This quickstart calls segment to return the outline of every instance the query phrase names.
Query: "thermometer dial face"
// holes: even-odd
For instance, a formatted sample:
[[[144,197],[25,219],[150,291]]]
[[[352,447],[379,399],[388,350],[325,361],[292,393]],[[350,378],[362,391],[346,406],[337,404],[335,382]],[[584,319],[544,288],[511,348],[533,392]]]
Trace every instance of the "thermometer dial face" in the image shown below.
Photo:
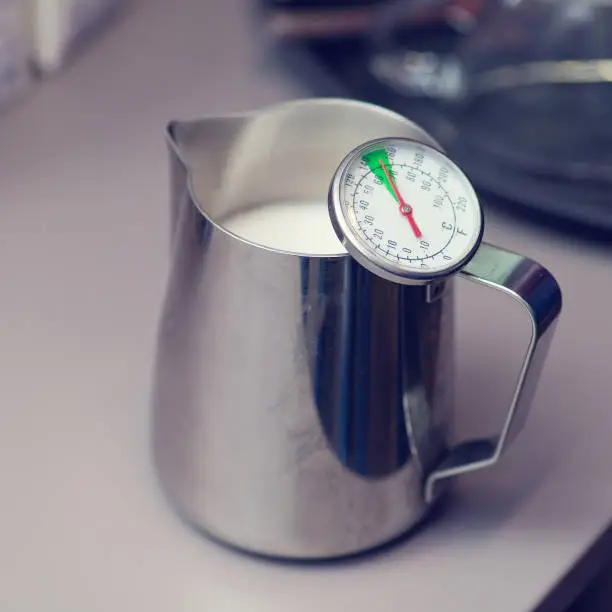
[[[333,226],[347,249],[363,266],[382,276],[400,282],[425,282],[451,273],[462,267],[471,259],[482,238],[483,220],[478,198],[468,179],[455,163],[438,150],[413,140],[398,138],[388,138],[365,143],[350,153],[338,168],[331,185],[329,206]]]

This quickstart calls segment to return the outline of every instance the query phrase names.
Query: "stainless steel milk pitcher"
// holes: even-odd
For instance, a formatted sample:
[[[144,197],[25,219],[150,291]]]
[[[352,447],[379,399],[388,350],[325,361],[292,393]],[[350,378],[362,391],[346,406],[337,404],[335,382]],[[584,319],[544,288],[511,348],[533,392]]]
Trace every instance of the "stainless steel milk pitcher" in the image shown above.
[[[154,389],[153,452],[160,483],[170,502],[186,520],[217,539],[258,554],[301,559],[339,557],[370,549],[398,537],[424,517],[455,475],[492,465],[522,426],[561,307],[561,292],[550,272],[531,260],[483,243],[459,273],[417,285],[397,283],[373,273],[349,255],[328,221],[327,196],[332,176],[345,155],[360,143],[385,136],[401,137],[439,147],[422,129],[403,117],[373,105],[340,99],[290,101],[254,113],[169,124],[168,137],[172,165],[171,230],[171,271],[159,333]],[[476,440],[450,449],[447,431],[453,407],[453,286],[457,275],[502,291],[525,306],[533,331],[504,427],[496,439]]]

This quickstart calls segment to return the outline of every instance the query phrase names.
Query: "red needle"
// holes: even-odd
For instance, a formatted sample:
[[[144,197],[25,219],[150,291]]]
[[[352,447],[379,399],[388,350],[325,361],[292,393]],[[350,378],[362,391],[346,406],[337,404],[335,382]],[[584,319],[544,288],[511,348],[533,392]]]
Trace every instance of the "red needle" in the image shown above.
[[[399,210],[402,215],[407,218],[416,237],[421,238],[422,234],[413,216],[413,210],[411,206],[406,203],[400,194],[396,184],[391,174],[388,170],[383,160],[380,161],[380,166],[385,174],[387,179],[389,182],[399,203]]]

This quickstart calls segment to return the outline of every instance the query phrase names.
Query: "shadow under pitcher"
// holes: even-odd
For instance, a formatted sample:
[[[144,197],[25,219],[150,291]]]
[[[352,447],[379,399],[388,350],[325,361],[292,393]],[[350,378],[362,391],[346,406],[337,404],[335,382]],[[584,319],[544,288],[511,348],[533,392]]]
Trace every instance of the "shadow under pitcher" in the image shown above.
[[[172,187],[170,218],[171,269],[159,331],[153,394],[153,455],[161,487],[171,504],[185,520],[217,539],[257,554],[294,559],[324,559],[360,553],[394,539],[418,523],[443,495],[452,476],[493,465],[523,425],[561,308],[561,292],[551,273],[532,260],[482,242],[483,219],[478,199],[467,179],[427,133],[406,118],[379,107],[355,101],[325,98],[287,102],[251,113],[169,124],[168,131]],[[532,333],[502,431],[494,439],[474,440],[452,448],[447,442],[453,407],[454,283],[458,276],[501,291],[524,306]]]

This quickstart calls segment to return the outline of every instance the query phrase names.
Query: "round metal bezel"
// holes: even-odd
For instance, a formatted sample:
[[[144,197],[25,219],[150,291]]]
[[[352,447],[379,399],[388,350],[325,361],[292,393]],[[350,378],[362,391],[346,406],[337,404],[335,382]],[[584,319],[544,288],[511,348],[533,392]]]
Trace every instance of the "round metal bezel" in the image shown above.
[[[401,137],[388,136],[364,142],[349,152],[344,158],[336,170],[330,185],[328,197],[328,205],[331,222],[338,237],[349,254],[364,267],[373,273],[389,280],[403,284],[425,284],[449,276],[461,269],[471,260],[481,243],[484,230],[484,219],[479,199],[471,183],[457,164],[440,149],[416,139]],[[474,243],[465,256],[458,261],[452,262],[447,268],[433,272],[411,270],[380,257],[373,257],[373,251],[355,231],[354,227],[347,218],[341,197],[341,187],[344,174],[352,161],[366,150],[377,146],[387,141],[401,141],[414,143],[443,155],[466,179],[474,194],[474,198],[478,205],[480,224]]]

